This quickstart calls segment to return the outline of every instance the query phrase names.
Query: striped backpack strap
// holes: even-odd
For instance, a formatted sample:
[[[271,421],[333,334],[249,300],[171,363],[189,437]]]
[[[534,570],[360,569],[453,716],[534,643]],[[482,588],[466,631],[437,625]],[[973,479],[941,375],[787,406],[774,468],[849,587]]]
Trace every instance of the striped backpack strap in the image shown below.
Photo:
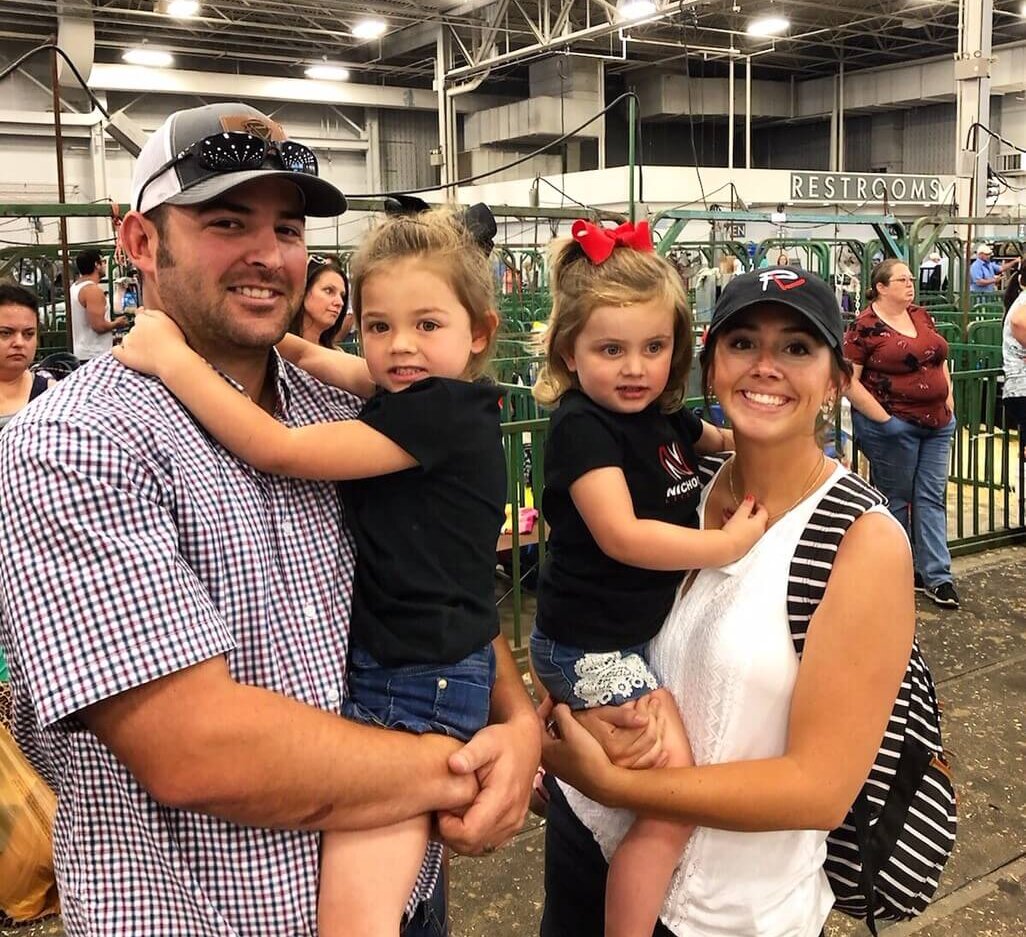
[[[788,615],[792,636],[799,659],[803,653],[807,627],[816,608],[823,597],[836,553],[842,539],[852,523],[873,506],[886,503],[884,497],[861,478],[851,473],[840,478],[826,493],[813,513],[796,547],[790,570],[788,589]]]
[[[877,919],[896,920],[912,918],[924,910],[937,887],[939,875],[954,845],[956,819],[954,791],[943,755],[939,724],[940,716],[933,681],[916,641],[878,753],[865,783],[843,824],[829,834],[824,868],[835,896],[835,909],[864,921],[875,936]],[[841,539],[856,519],[874,506],[886,503],[884,497],[860,478],[850,474],[840,478],[821,500],[802,534],[790,566],[787,603],[790,630],[797,655],[801,660],[809,622],[823,597]]]
[[[704,456],[700,459],[697,467],[697,471],[703,488],[710,483],[718,470],[732,457],[733,453],[727,452]]]

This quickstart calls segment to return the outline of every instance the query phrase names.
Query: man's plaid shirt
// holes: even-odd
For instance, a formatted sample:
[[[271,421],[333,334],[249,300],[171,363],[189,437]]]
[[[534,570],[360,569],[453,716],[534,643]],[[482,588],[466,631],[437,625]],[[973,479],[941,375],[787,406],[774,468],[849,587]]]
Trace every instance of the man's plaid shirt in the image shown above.
[[[14,700],[14,731],[28,758],[60,795],[53,847],[67,935],[115,937],[316,935],[319,836],[314,833],[241,827],[209,816],[169,808],[154,801],[127,770],[75,717],[85,706],[221,654],[235,679],[338,713],[344,690],[354,555],[334,484],[263,475],[236,459],[210,439],[158,381],[127,370],[108,355],[75,372],[17,417],[0,436],[0,643],[8,652]],[[274,356],[278,419],[293,426],[350,418],[358,412],[358,400],[320,384]],[[428,894],[439,865],[435,848],[417,884]]]

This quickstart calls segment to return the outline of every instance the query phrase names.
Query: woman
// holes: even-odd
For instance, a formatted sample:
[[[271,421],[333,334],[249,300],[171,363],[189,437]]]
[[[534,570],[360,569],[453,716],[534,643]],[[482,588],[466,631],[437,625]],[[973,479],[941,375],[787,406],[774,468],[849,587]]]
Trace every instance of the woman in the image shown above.
[[[830,418],[850,370],[841,355],[843,330],[837,303],[827,285],[809,273],[791,268],[750,273],[734,279],[717,305],[702,358],[705,392],[716,395],[734,429],[736,450],[703,492],[698,514],[704,528],[718,528],[747,494],[754,495],[770,514],[770,527],[747,556],[723,569],[703,569],[687,576],[663,628],[650,646],[651,662],[677,702],[695,754],[696,767],[632,770],[612,764],[594,738],[560,706],[552,712],[559,737],[543,741],[545,768],[573,786],[565,790],[551,784],[546,847],[546,899],[542,937],[601,935],[603,852],[607,855],[629,820],[613,807],[696,825],[664,904],[659,933],[690,937],[777,935],[817,937],[834,901],[824,869],[826,832],[840,822],[864,783],[882,738],[909,656],[915,628],[909,545],[898,525],[881,506],[855,519],[836,554],[825,595],[811,619],[799,667],[788,620],[788,573],[795,550],[819,501],[848,472],[820,450],[816,433]],[[672,720],[673,707],[659,707],[658,718]]]
[[[880,263],[872,272],[869,306],[861,312],[846,332],[844,353],[855,369],[847,395],[851,401],[854,437],[870,462],[872,483],[888,498],[890,510],[905,529],[913,546],[915,585],[940,607],[959,608],[959,598],[953,583],[947,537],[946,498],[951,446],[956,426],[952,384],[947,361],[949,344],[936,330],[928,311],[914,304],[915,284],[907,264],[893,257]]]
[[[28,371],[36,355],[39,319],[37,299],[31,291],[10,281],[0,281],[0,430],[27,404],[55,382]]]
[[[1020,462],[1026,466],[1026,292],[1020,292],[1008,310],[1003,324],[1002,345],[1003,366],[1005,377],[1002,394],[1005,412],[1009,421],[1017,426],[1019,440]],[[1026,282],[1026,269],[1021,267],[1016,282],[1021,278]],[[1022,495],[1023,476],[1020,472],[1020,498]]]
[[[11,281],[0,280],[0,432],[14,415],[53,384],[52,380],[33,374],[28,370],[36,355],[38,330],[38,301],[31,291]],[[0,647],[0,682],[7,681],[7,667],[2,647]],[[0,721],[7,714],[0,711]]]
[[[306,285],[302,308],[292,320],[290,331],[313,343],[329,348],[335,347],[345,339],[352,329],[353,321],[352,313],[348,310],[349,282],[336,258],[311,255],[308,262]]]

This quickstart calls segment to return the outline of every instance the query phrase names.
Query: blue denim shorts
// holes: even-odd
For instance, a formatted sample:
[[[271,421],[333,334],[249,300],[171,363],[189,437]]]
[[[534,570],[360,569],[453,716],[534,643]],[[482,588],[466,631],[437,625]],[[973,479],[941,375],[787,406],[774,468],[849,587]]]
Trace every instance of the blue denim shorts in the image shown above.
[[[619,705],[642,697],[658,688],[659,684],[647,662],[647,644],[641,644],[610,652],[592,652],[553,641],[534,628],[530,640],[530,654],[534,671],[556,703],[566,703],[573,711],[608,705]]]
[[[383,667],[365,650],[353,648],[350,654],[348,679],[349,695],[343,705],[343,712],[348,718],[383,727],[401,729],[415,734],[436,733],[467,741],[488,722],[491,691],[495,678],[496,667],[494,649],[489,645],[457,662],[449,664],[417,664],[394,667]]]

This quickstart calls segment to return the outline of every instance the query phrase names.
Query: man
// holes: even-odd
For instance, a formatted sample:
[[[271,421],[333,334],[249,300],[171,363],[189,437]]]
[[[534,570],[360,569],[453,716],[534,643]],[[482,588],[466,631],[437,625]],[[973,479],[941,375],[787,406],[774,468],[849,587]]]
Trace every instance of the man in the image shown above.
[[[970,292],[975,293],[995,293],[1003,272],[1015,265],[1017,261],[1013,259],[1000,264],[992,260],[993,251],[988,244],[983,243],[977,246],[977,258],[970,266]]]
[[[446,740],[372,728],[341,719],[354,553],[332,484],[265,476],[233,458],[207,437],[162,385],[103,357],[85,373],[77,371],[10,425],[0,439],[0,643],[9,649],[15,734],[32,762],[59,794],[53,844],[66,933],[112,937],[316,934],[319,830],[372,828],[437,810],[441,837],[463,854],[487,853],[514,834],[522,822],[539,753],[539,728],[508,648],[500,637],[491,724],[446,761]],[[123,249],[144,278],[145,301],[170,313],[191,342],[229,382],[291,426],[354,416],[358,401],[285,364],[273,349],[302,298],[306,261],[303,217],[341,214],[345,197],[316,174],[316,158],[259,111],[241,104],[216,104],[174,113],[145,146],[135,167],[133,207],[121,226]],[[435,846],[418,880],[418,897],[430,891],[440,864]],[[406,935],[441,934],[445,929],[416,912]]]
[[[112,347],[114,330],[127,325],[128,319],[121,315],[110,321],[107,312],[107,298],[99,284],[106,276],[106,263],[97,249],[87,249],[76,256],[75,265],[79,275],[71,287],[68,296],[70,320],[73,338],[73,352],[82,363],[109,352]]]

